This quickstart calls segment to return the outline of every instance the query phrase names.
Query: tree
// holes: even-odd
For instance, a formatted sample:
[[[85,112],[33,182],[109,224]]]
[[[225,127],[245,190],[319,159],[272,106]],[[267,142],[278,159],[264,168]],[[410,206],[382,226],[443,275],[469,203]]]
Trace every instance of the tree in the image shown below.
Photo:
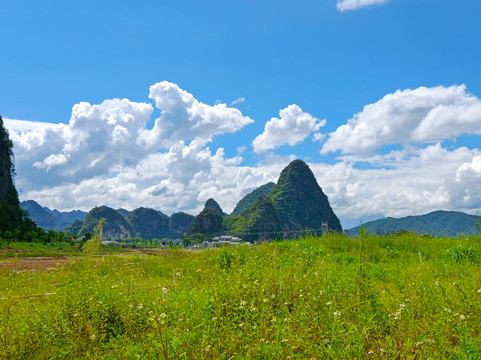
[[[13,144],[9,137],[7,130],[5,129],[2,117],[0,115],[0,230],[6,230],[23,229],[23,214],[21,209],[17,191],[14,185],[13,180],[15,173],[13,148]]]
[[[101,218],[99,221],[98,225],[95,227],[94,231],[94,235],[85,243],[84,248],[85,251],[90,253],[94,253],[99,251],[101,245],[102,235],[102,227],[105,220],[105,218]]]

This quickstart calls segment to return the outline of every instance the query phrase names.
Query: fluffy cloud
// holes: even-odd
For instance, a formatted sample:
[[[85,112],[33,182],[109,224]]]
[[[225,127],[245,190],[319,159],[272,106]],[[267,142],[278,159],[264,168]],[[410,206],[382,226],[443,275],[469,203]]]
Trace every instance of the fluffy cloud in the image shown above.
[[[293,146],[303,142],[310,134],[318,131],[327,122],[324,120],[320,120],[307,113],[303,112],[301,108],[295,104],[279,111],[280,118],[273,118],[265,124],[264,132],[256,137],[252,144],[255,152],[260,153],[277,148],[284,145],[288,145]],[[318,139],[319,137],[316,132],[313,138]]]
[[[381,4],[386,3],[390,0],[338,0],[336,5],[338,10],[342,12],[344,11],[355,10],[366,6],[375,5],[379,5]]]
[[[428,143],[456,137],[462,134],[481,134],[481,100],[467,92],[465,85],[447,87],[440,86],[431,88],[421,87],[416,89],[399,90],[392,94],[387,95],[376,103],[365,106],[362,112],[357,114],[345,125],[341,126],[334,132],[330,134],[322,149],[323,154],[339,150],[345,154],[369,155],[383,146],[393,144]]]
[[[165,81],[150,86],[150,91],[149,98],[153,99],[156,105],[162,112],[161,116],[155,120],[155,124],[153,130],[144,130],[141,135],[141,139],[148,147],[155,148],[167,148],[179,140],[186,140],[196,139],[203,142],[204,144],[210,142],[214,136],[229,133],[235,133],[247,125],[253,123],[253,120],[248,117],[243,115],[238,109],[229,107],[225,104],[220,103],[212,106],[200,102],[193,97],[193,95],[181,89],[175,84]]]
[[[384,167],[372,167],[368,169],[357,168],[355,164],[343,161],[334,165],[320,164],[313,164],[312,168],[319,183],[329,197],[331,204],[339,216],[343,219],[351,219],[368,218],[373,215],[394,217],[421,214],[440,209],[458,210],[470,212],[475,212],[481,208],[480,182],[481,178],[481,151],[468,149],[463,147],[450,151],[444,148],[439,144],[420,149],[413,150],[409,153],[403,151],[396,155],[390,154],[383,156],[379,156],[377,160]]]
[[[155,208],[167,213],[178,211],[186,211],[194,214],[199,213],[208,198],[214,197],[226,211],[231,211],[235,206],[237,201],[248,192],[270,181],[275,181],[279,175],[283,164],[258,166],[254,167],[232,166],[232,159],[225,157],[224,150],[220,148],[213,152],[194,140],[189,145],[181,141],[172,146],[168,152],[151,154],[144,158],[134,167],[124,168],[123,171],[110,178],[99,176],[76,183],[65,183],[43,189],[34,189],[21,196],[26,199],[34,199],[44,206],[67,210],[78,208],[89,211],[94,205],[105,204],[114,208],[125,207],[132,209],[142,206]],[[72,198],[76,199],[74,207],[69,202]]]
[[[228,107],[224,104],[209,106],[198,101],[191,94],[168,82],[162,82],[151,86],[149,96],[162,112],[152,129],[146,128],[154,109],[151,104],[131,101],[127,99],[116,99],[106,100],[96,106],[83,101],[73,107],[71,117],[68,124],[52,124],[6,119],[5,123],[15,146],[18,173],[26,175],[18,177],[17,184],[26,191],[32,188],[67,182],[75,183],[98,176],[110,176],[126,168],[134,166],[147,156],[160,150],[168,150],[180,140],[188,141],[192,140],[199,144],[206,144],[216,135],[235,132],[254,121],[244,115],[237,109]]]

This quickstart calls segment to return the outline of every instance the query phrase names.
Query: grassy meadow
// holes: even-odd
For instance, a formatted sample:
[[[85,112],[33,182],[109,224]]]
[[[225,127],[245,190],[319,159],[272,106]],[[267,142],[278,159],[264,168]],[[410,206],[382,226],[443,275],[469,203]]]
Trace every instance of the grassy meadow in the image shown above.
[[[167,250],[156,255],[138,253],[73,256],[57,267],[19,272],[8,269],[0,269],[0,359],[362,359],[442,359],[481,359],[481,237],[433,238],[408,234],[351,238],[340,235],[304,238],[292,241],[266,243],[250,248],[246,246],[195,251]]]

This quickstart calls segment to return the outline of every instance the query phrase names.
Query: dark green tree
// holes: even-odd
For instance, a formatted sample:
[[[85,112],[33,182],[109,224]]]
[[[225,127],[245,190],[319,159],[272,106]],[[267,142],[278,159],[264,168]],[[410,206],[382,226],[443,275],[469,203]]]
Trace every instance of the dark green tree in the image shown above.
[[[13,148],[13,144],[9,137],[7,130],[5,129],[2,117],[0,115],[0,230],[7,231],[16,229],[19,230],[23,230],[23,214],[21,209],[17,191],[14,185],[13,180],[15,173]]]

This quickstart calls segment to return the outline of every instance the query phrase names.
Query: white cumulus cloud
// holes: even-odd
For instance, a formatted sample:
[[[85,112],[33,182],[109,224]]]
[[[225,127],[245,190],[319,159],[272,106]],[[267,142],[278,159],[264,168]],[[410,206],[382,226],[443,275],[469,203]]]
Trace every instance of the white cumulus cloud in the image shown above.
[[[252,119],[242,114],[240,110],[229,107],[225,104],[221,103],[211,106],[198,101],[191,94],[184,90],[180,89],[178,85],[165,81],[150,86],[149,98],[154,100],[156,107],[162,111],[161,116],[155,120],[155,124],[153,130],[144,130],[140,136],[147,146],[155,148],[156,147],[168,148],[174,143],[180,140],[187,140],[196,139],[205,143],[211,141],[214,136],[229,133],[235,133],[247,125],[253,123]]]
[[[338,0],[336,5],[338,10],[342,12],[352,10],[356,10],[360,8],[372,5],[379,5],[385,3],[386,3],[390,0]]]
[[[412,90],[399,90],[392,94],[388,94],[376,103],[365,106],[362,112],[358,113],[344,125],[340,126],[335,132],[331,133],[321,149],[323,154],[339,150],[345,154],[369,155],[383,146],[393,144],[426,143],[434,143],[442,140],[456,137],[462,134],[481,134],[481,102],[478,98],[467,92],[465,85],[447,87],[441,86],[430,88],[422,87]]]
[[[279,118],[273,118],[265,124],[264,132],[255,138],[252,145],[256,153],[260,153],[278,148],[284,145],[294,146],[303,142],[309,135],[318,131],[325,125],[326,120],[320,120],[307,113],[303,112],[299,106],[293,104],[279,111]],[[319,135],[314,134],[314,139],[319,139]]]

